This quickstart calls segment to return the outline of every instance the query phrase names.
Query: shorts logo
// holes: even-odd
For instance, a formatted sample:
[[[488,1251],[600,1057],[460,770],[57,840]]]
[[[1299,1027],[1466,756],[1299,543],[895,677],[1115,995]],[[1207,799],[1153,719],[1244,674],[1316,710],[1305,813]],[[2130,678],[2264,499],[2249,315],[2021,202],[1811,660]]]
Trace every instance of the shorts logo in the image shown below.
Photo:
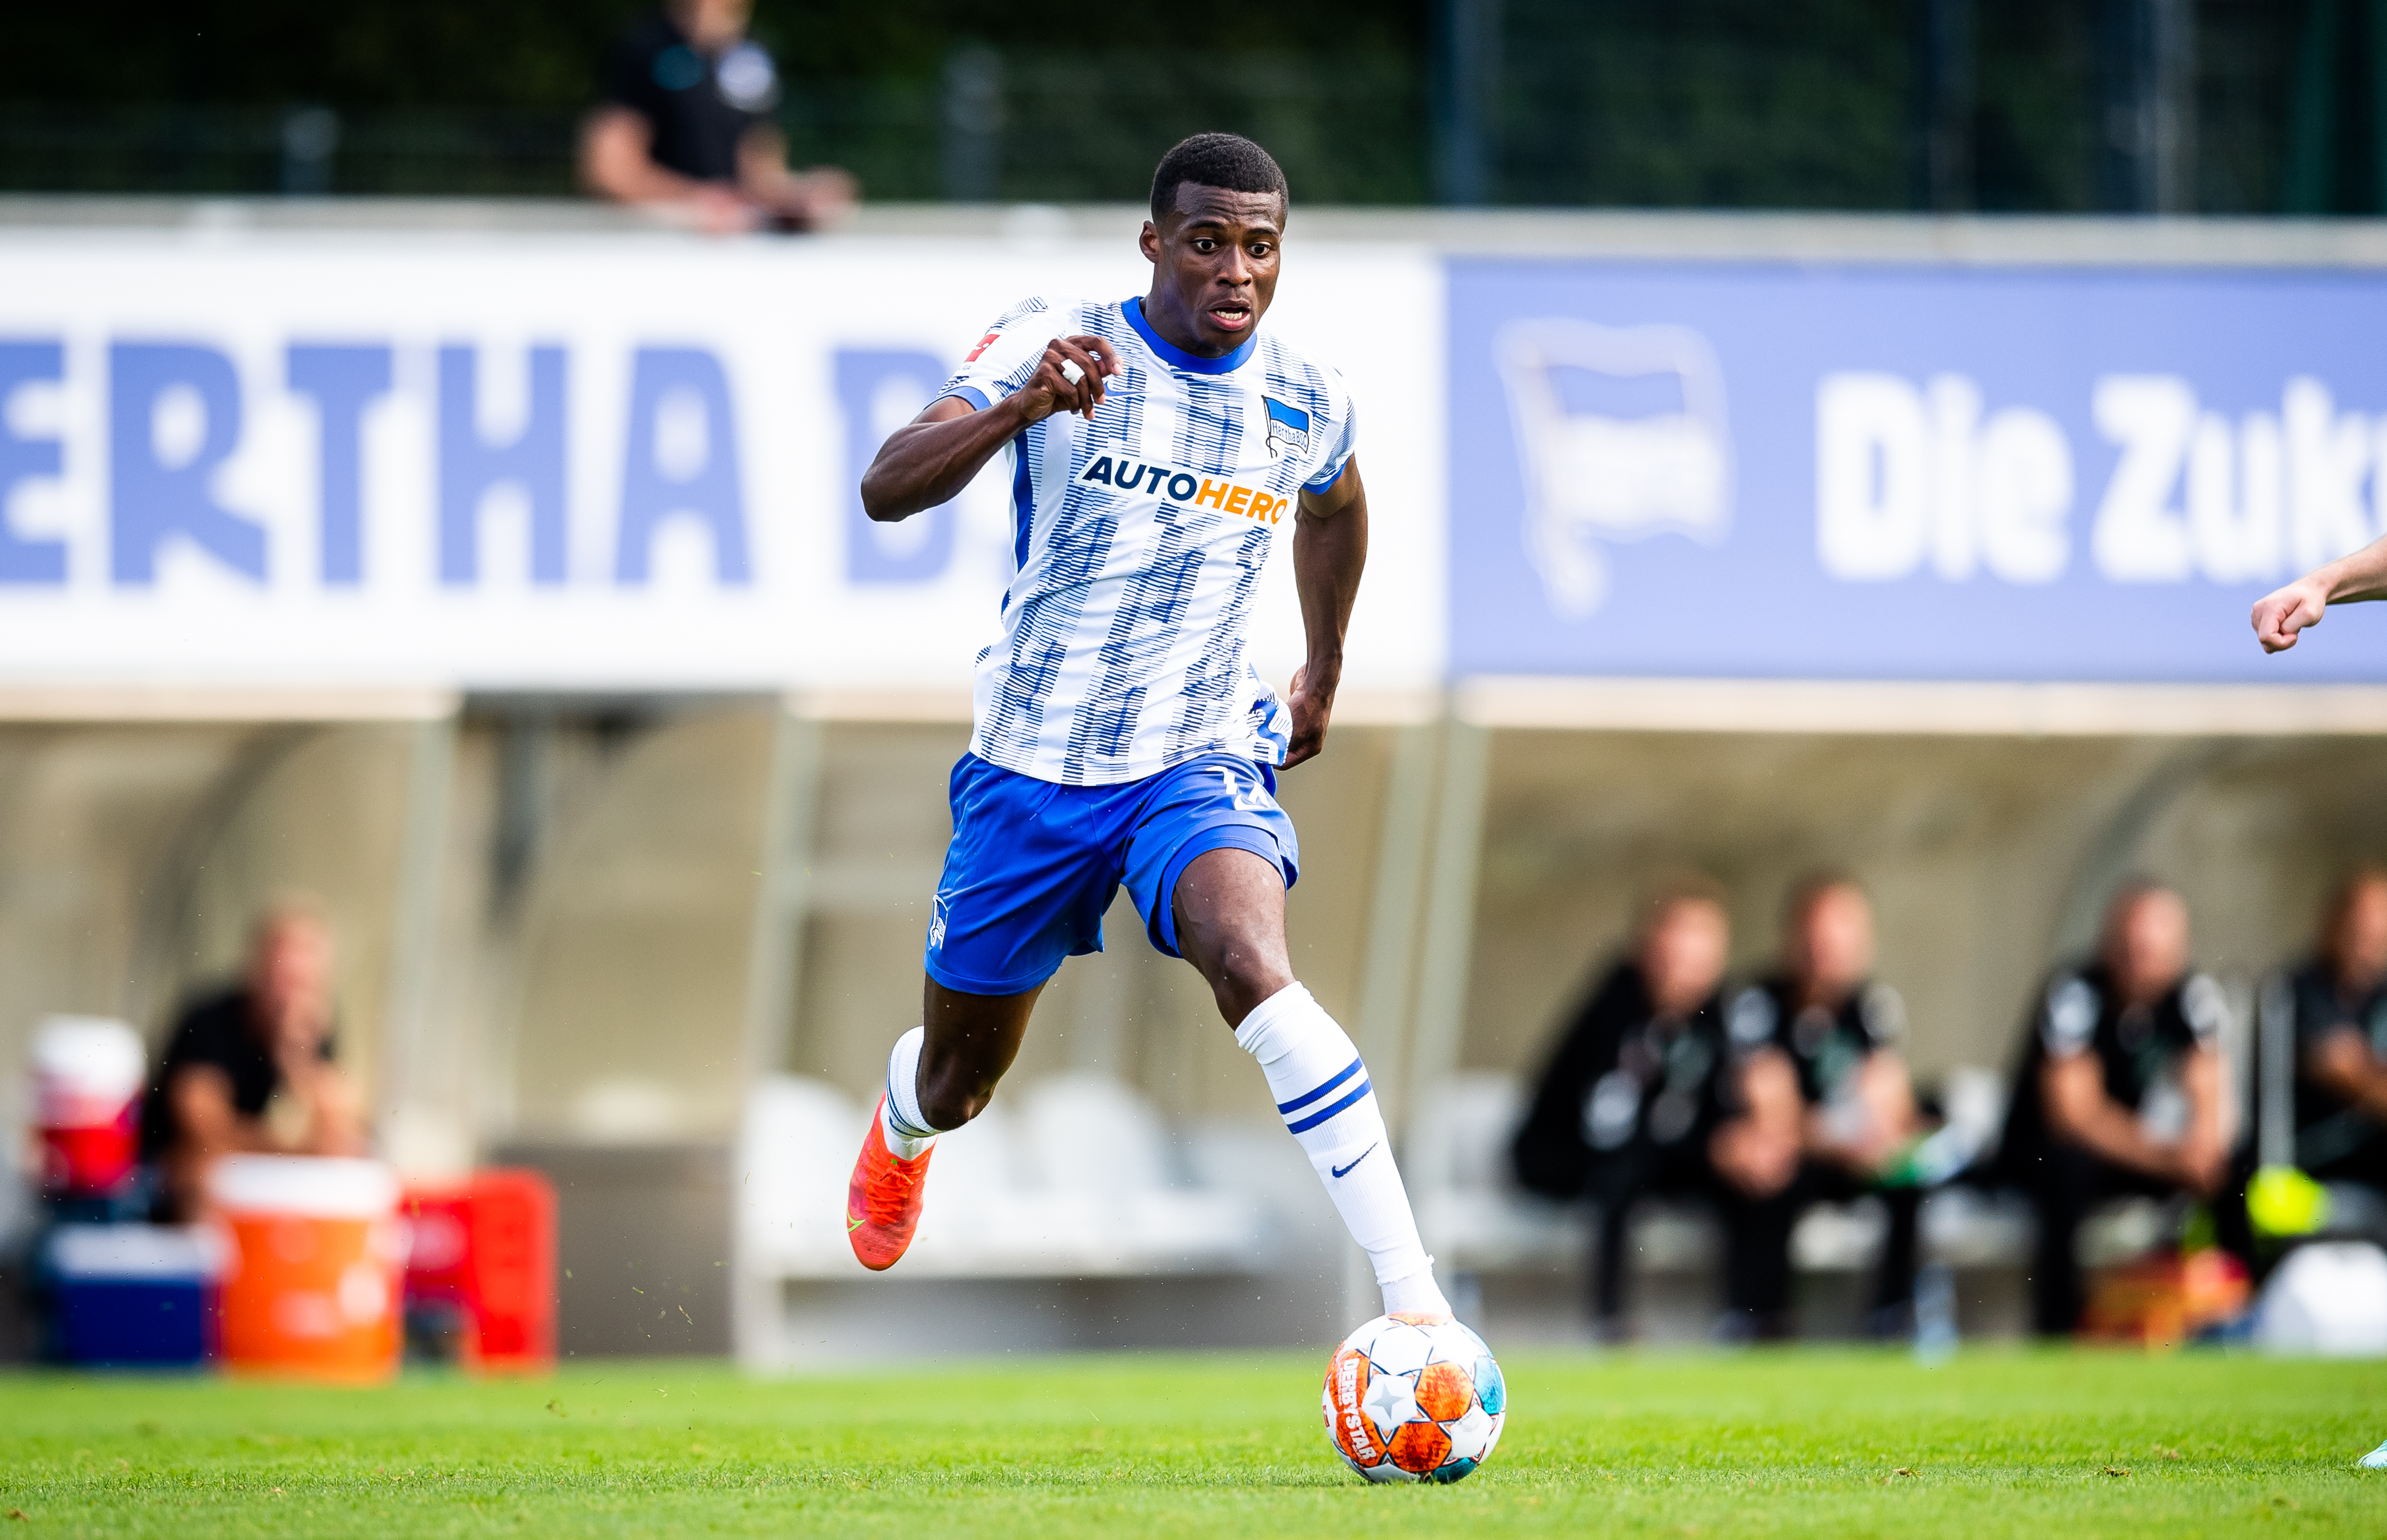
[[[1266,417],[1266,441],[1269,448],[1280,457],[1295,452],[1307,453],[1309,447],[1310,417],[1308,413],[1270,398],[1263,397]]]
[[[941,950],[945,940],[948,919],[948,895],[941,890],[932,898],[932,910],[928,931],[928,945],[931,950]]]
[[[1272,810],[1264,789],[1256,783],[1247,783],[1240,779],[1232,770],[1221,765],[1219,771],[1232,806],[1239,811],[1265,813]]]

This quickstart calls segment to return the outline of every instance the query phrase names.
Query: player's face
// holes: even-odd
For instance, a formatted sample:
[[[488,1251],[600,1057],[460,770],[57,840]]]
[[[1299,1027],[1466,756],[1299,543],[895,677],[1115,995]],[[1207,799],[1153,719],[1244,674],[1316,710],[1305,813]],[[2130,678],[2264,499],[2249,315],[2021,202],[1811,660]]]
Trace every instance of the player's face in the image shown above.
[[[751,12],[751,0],[678,0],[670,7],[675,21],[699,48],[709,51],[726,47],[744,35]]]
[[[1141,243],[1146,258],[1155,263],[1152,322],[1164,337],[1205,358],[1225,356],[1250,339],[1271,301],[1278,275],[1284,206],[1280,195],[1243,193],[1187,183],[1178,189],[1176,209],[1144,227]]]
[[[1686,1016],[1713,992],[1721,978],[1729,945],[1725,915],[1716,905],[1697,900],[1674,903],[1650,924],[1643,940],[1639,961],[1653,1004],[1661,1016]]]
[[[285,918],[259,937],[251,965],[250,986],[259,1013],[272,1034],[277,1047],[303,1053],[312,1049],[328,1022],[333,965],[332,940],[322,928],[305,919]]]
[[[1873,966],[1874,934],[1869,903],[1862,892],[1851,887],[1833,887],[1814,896],[1800,917],[1794,939],[1794,966],[1816,990],[1831,995],[1861,983]]]
[[[2161,890],[2140,894],[2129,900],[2112,928],[2109,961],[2123,996],[2133,1004],[2152,1001],[2176,983],[2188,967],[2189,921],[2185,906],[2176,895]]]
[[[2364,881],[2349,895],[2332,945],[2340,971],[2353,979],[2368,982],[2387,974],[2387,881]]]

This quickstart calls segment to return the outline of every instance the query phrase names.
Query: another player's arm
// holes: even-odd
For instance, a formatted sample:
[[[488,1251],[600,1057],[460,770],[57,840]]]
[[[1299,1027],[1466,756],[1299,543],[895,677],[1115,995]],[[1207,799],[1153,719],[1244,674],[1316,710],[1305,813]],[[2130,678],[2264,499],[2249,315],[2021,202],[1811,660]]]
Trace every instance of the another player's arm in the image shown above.
[[[275,1148],[262,1120],[246,1117],[235,1107],[232,1079],[223,1070],[208,1063],[180,1066],[167,1079],[166,1096],[191,1154],[203,1159],[232,1153],[272,1152]]]
[[[1719,1175],[1749,1196],[1765,1197],[1787,1187],[1797,1174],[1801,1147],[1803,1105],[1796,1073],[1787,1054],[1770,1044],[1754,1050],[1727,1069],[1741,1110],[1723,1122],[1710,1138],[1710,1160]]]
[[[1302,490],[1298,501],[1294,546],[1295,574],[1307,637],[1306,661],[1294,675],[1291,701],[1292,727],[1283,768],[1299,764],[1320,752],[1343,669],[1345,637],[1365,562],[1368,539],[1368,513],[1363,482],[1355,454],[1334,482],[1322,491]]]
[[[2184,1055],[2181,1081],[2191,1104],[2190,1128],[2179,1143],[2161,1142],[2149,1136],[2133,1115],[2105,1093],[2100,1063],[2093,1054],[2080,1053],[2050,1058],[2041,1070],[2040,1089],[2052,1130],[2111,1163],[2199,1191],[2207,1191],[2219,1178],[2225,1153],[2220,1142],[2219,1062],[2211,1050],[2199,1048]]]
[[[1079,335],[1048,341],[1035,371],[1024,386],[981,411],[961,397],[947,395],[930,403],[914,422],[887,438],[859,486],[865,511],[875,522],[895,522],[950,500],[970,482],[994,455],[1028,426],[1063,410],[1090,416],[1105,398],[1104,377],[1123,368],[1113,346],[1098,337]]]
[[[1861,1130],[1852,1138],[1829,1107],[1812,1107],[1806,1113],[1803,1128],[1805,1146],[1809,1154],[1831,1160],[1863,1176],[1879,1172],[1913,1134],[1918,1121],[1910,1076],[1901,1054],[1890,1048],[1875,1048],[1856,1069],[1856,1095],[1865,1113]]]
[[[2305,1053],[2306,1068],[2313,1079],[2375,1120],[2387,1121],[2387,1067],[2381,1067],[2363,1032],[2354,1026],[2341,1026],[2319,1038]]]
[[[2387,599],[2387,536],[2318,569],[2267,596],[2254,606],[2251,618],[2257,638],[2267,652],[2279,652],[2295,645],[2301,630],[2319,623],[2329,604]]]

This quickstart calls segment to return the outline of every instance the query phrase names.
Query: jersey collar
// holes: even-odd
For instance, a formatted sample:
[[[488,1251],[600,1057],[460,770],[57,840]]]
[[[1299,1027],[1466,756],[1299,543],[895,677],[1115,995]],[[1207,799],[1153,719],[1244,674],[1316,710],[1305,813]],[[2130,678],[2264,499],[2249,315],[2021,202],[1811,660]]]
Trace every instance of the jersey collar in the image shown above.
[[[1155,355],[1173,368],[1197,373],[1217,374],[1231,372],[1247,360],[1256,347],[1257,339],[1257,328],[1250,338],[1230,354],[1218,358],[1205,358],[1188,352],[1166,341],[1150,325],[1142,309],[1141,297],[1126,299],[1120,306],[1126,320]]]

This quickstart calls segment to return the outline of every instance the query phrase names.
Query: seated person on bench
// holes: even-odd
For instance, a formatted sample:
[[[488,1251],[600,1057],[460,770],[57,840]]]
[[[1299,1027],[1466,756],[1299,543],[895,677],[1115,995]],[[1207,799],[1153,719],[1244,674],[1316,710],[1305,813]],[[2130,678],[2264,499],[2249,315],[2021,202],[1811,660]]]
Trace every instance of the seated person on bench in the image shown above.
[[[328,927],[311,904],[292,901],[269,909],[255,928],[246,980],[187,1005],[177,1021],[145,1103],[141,1133],[144,1164],[156,1170],[161,1218],[188,1219],[203,1209],[206,1169],[216,1157],[232,1153],[341,1155],[367,1153],[360,1098],[334,1060],[332,1008],[333,943]]]
[[[2216,982],[2189,966],[2189,913],[2177,892],[2143,881],[2128,886],[2112,902],[2096,959],[2055,970],[2038,998],[2017,1074],[2000,1160],[2038,1209],[2039,1233],[2032,1272],[2035,1328],[2043,1336],[2067,1335],[2078,1326],[2084,1304],[2083,1280],[2076,1254],[2077,1232],[2094,1206],[2124,1194],[2217,1196],[2225,1183],[2229,1152],[2224,1142],[2222,1069],[2216,1048],[2229,1008]]]
[[[2325,912],[2320,940],[2313,958],[2290,977],[2295,1046],[2295,1164],[2318,1181],[2365,1185],[2387,1198],[2387,869],[2365,865],[2340,882]]]
[[[1622,1332],[1623,1273],[1627,1220],[1636,1198],[1658,1194],[1719,1198],[1727,1186],[1712,1165],[1709,1145],[1720,1117],[1716,1080],[1725,1059],[1718,992],[1729,944],[1721,892],[1706,882],[1686,881],[1663,890],[1646,906],[1630,953],[1613,964],[1560,1037],[1511,1150],[1516,1174],[1524,1187],[1553,1198],[1592,1200],[1598,1213],[1591,1301],[1598,1331],[1611,1339]],[[1728,1224],[1727,1249],[1737,1243]]]
[[[1786,911],[1780,966],[1774,973],[1734,995],[1726,1013],[1727,1029],[1749,1118],[1768,1127],[1767,1139],[1796,1142],[1798,1160],[1796,1180],[1749,1207],[1752,1326],[1761,1336],[1786,1332],[1790,1303],[1790,1237],[1799,1217],[1812,1205],[1873,1194],[1886,1206],[1888,1223],[1866,1327],[1874,1335],[1902,1334],[1912,1322],[1921,1189],[1905,1161],[1921,1129],[1902,1048],[1907,1013],[1896,990],[1872,977],[1876,931],[1869,900],[1852,878],[1834,874],[1809,877],[1794,889]]]

